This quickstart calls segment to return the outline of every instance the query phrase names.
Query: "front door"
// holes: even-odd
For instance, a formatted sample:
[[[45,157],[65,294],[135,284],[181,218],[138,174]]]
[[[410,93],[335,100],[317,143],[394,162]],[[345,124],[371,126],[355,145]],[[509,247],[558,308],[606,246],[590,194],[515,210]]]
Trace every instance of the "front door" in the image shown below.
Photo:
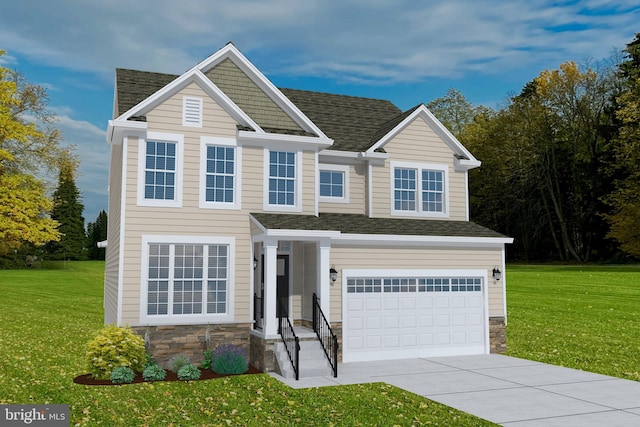
[[[277,255],[277,288],[276,292],[277,306],[276,311],[278,319],[279,318],[288,316],[289,304],[289,255]]]

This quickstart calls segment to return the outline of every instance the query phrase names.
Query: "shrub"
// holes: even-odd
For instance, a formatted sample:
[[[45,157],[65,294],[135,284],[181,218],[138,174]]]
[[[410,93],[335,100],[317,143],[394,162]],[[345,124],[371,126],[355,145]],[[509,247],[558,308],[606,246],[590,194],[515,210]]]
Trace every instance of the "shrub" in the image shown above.
[[[212,350],[206,350],[203,354],[203,360],[201,364],[201,368],[204,369],[211,369],[212,365],[212,360],[213,354]]]
[[[135,377],[134,371],[130,368],[126,366],[121,366],[116,368],[111,372],[110,377],[111,381],[116,384],[132,383]]]
[[[146,368],[150,366],[157,365],[157,363],[154,357],[151,353],[147,352],[145,356],[145,359],[144,368]]]
[[[183,355],[177,355],[172,358],[169,362],[169,370],[176,373],[184,366],[190,364],[190,359],[187,357]]]
[[[160,366],[156,364],[149,364],[143,371],[142,375],[145,381],[161,381],[165,379],[166,375],[166,371]]]
[[[214,352],[212,360],[212,370],[217,373],[222,374],[242,374],[248,370],[248,364],[246,360],[246,352],[242,347],[229,344],[219,345]]]
[[[145,351],[144,340],[132,330],[127,327],[118,327],[114,325],[107,325],[97,333],[94,339],[87,344],[87,352],[85,358],[89,371],[95,379],[109,379],[111,373],[115,368],[122,367],[129,367],[135,372],[141,371],[145,362]]]
[[[197,366],[190,364],[183,365],[178,371],[177,373],[179,380],[199,380],[201,373]]]

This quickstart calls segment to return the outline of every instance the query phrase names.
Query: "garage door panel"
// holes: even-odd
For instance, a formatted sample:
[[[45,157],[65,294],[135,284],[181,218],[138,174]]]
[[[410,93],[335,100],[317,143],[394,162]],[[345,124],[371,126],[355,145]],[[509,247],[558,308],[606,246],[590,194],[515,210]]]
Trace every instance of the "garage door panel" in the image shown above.
[[[447,355],[486,353],[487,330],[483,279],[471,278],[437,279],[401,278],[356,278],[357,282],[350,283],[351,278],[347,277],[346,309],[344,331],[346,342],[343,357],[344,361],[369,360],[381,360],[393,358],[424,357]],[[381,286],[376,291],[367,289],[366,284],[376,280]],[[364,288],[358,289],[359,283],[364,283]]]

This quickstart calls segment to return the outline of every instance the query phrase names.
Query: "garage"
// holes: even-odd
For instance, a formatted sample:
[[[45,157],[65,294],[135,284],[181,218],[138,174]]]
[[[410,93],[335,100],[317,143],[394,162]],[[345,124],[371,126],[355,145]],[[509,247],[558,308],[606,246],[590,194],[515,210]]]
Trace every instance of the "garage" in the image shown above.
[[[486,271],[473,270],[449,271],[406,271],[344,270],[343,309],[343,361],[347,362],[422,357],[429,357],[488,353],[488,322],[486,312]]]

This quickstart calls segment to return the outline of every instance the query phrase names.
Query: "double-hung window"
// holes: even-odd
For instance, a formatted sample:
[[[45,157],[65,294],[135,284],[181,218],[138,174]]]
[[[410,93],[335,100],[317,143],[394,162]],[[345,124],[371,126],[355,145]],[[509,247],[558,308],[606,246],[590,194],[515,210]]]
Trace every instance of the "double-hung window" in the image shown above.
[[[299,211],[300,207],[300,167],[301,157],[300,153],[295,152],[271,150],[266,150],[265,171],[266,171],[265,184],[265,210]]]
[[[392,189],[392,212],[396,214],[402,214],[444,217],[448,215],[447,198],[446,192],[447,186],[447,168],[440,165],[429,165],[402,163],[392,163],[392,177],[391,181]]]
[[[149,206],[170,206],[177,207],[181,206],[181,164],[183,139],[182,135],[168,134],[149,132],[146,139],[141,139],[139,144],[138,179],[138,204]]]
[[[194,318],[222,319],[230,316],[231,300],[232,242],[224,241],[218,243],[208,242],[188,243],[186,239],[181,243],[160,242],[145,238],[146,265],[144,270],[146,278],[143,288],[145,292],[141,316],[148,322],[163,323],[172,319],[178,323],[182,320],[187,322]]]
[[[349,167],[342,165],[321,164],[319,167],[319,200],[323,202],[348,203],[349,199],[348,189]]]
[[[201,137],[200,207],[207,208],[236,209],[240,208],[239,184],[240,148],[236,146],[235,140],[227,138]]]

